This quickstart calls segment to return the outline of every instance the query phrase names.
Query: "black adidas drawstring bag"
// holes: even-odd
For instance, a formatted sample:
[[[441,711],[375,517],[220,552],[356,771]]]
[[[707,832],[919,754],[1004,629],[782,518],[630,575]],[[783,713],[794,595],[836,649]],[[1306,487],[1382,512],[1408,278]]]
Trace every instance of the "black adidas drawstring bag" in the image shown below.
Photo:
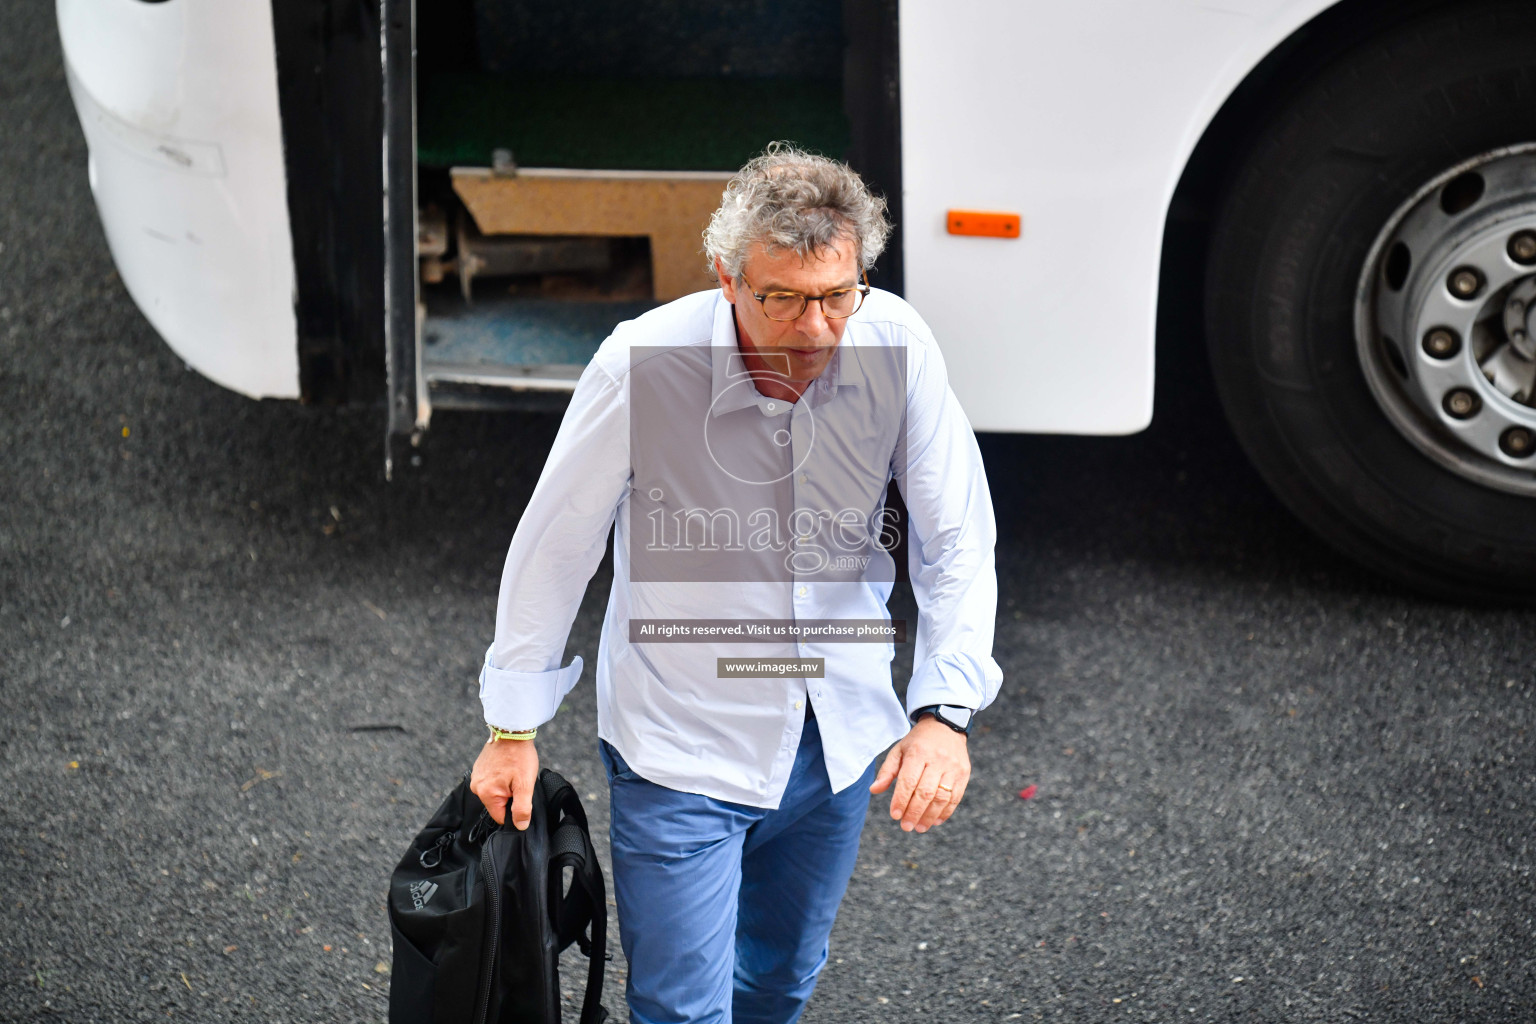
[[[571,784],[546,768],[538,780],[528,829],[497,826],[470,788],[468,772],[417,837],[392,874],[387,904],[394,945],[389,1008],[389,1024],[561,1024],[558,955],[574,941],[590,960],[580,1024],[601,1024],[608,1015],[600,1003],[605,957],[606,897],[601,869],[595,856],[584,811]],[[565,868],[573,869],[568,889],[565,883]]]

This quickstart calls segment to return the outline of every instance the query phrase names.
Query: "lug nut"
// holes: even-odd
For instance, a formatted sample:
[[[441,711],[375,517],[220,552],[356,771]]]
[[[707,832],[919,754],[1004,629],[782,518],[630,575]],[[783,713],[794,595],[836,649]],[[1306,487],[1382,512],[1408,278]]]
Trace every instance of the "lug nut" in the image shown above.
[[[1480,411],[1482,403],[1476,394],[1466,388],[1458,388],[1450,391],[1445,395],[1442,404],[1445,411],[1451,417],[1461,420],[1469,419],[1474,416]]]
[[[1536,452],[1536,437],[1529,429],[1522,427],[1512,427],[1503,432],[1499,440],[1499,446],[1504,453],[1514,458],[1526,458]]]
[[[1423,339],[1422,346],[1426,354],[1437,359],[1447,359],[1452,357],[1460,351],[1461,341],[1457,333],[1448,327],[1435,327],[1426,333]]]
[[[1510,257],[1516,262],[1523,265],[1529,265],[1536,264],[1536,231],[1528,230],[1522,230],[1511,236],[1507,246],[1507,251]]]
[[[1447,287],[1454,296],[1461,299],[1470,299],[1474,297],[1481,291],[1484,282],[1483,275],[1475,267],[1463,266],[1453,270],[1447,279]]]

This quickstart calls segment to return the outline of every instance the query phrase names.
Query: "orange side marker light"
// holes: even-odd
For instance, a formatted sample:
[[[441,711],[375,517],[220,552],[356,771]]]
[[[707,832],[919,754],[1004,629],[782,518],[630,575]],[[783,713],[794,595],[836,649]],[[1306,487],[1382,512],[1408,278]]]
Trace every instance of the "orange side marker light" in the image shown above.
[[[1021,233],[1022,216],[1017,213],[950,209],[947,213],[947,228],[948,234],[1005,238],[1019,238]]]

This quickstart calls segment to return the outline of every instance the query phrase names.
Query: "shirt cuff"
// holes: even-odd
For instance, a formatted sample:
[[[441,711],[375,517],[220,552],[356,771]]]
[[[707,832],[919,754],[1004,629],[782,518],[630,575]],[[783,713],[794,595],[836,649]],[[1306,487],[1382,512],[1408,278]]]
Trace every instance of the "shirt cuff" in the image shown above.
[[[930,658],[916,668],[906,691],[906,708],[909,719],[916,710],[933,705],[949,705],[979,711],[986,706],[1001,684],[1002,671],[991,656],[980,657],[959,653],[947,653]]]
[[[561,702],[581,677],[583,662],[580,656],[574,656],[570,664],[563,668],[541,672],[521,672],[495,668],[491,661],[491,649],[488,649],[480,675],[480,694],[486,723],[505,729],[522,730],[535,728],[552,719]]]

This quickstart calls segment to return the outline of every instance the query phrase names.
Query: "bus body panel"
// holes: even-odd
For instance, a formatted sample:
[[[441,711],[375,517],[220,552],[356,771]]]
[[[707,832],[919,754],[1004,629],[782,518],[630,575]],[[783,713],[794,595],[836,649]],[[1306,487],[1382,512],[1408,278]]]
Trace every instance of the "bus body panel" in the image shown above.
[[[1152,413],[1155,324],[1163,227],[1173,191],[1200,136],[1232,91],[1271,50],[1331,3],[1326,0],[1139,0],[1066,4],[1035,0],[956,0],[946,4],[904,3],[900,11],[905,295],[929,322],[945,351],[951,384],[977,430],[1121,435],[1147,427]],[[1002,211],[1023,215],[1020,239],[949,235],[948,209]]]
[[[299,397],[294,267],[286,193],[271,12],[267,4],[181,0],[155,4],[112,0],[58,0],[57,13],[68,81],[88,145],[90,182],[111,252],[128,291],[155,329],[186,363],[219,384],[250,397]]]
[[[952,383],[977,430],[1090,434],[1134,433],[1150,423],[1160,251],[1167,206],[1191,151],[1226,98],[1270,51],[1331,3],[1327,0],[1110,0],[1056,5],[1039,0],[958,0],[950,4],[903,3],[900,12],[905,291],[943,343]],[[69,81],[89,145],[91,182],[114,258],[133,298],[173,349],[195,369],[233,390],[256,397],[300,395],[294,270],[270,7],[198,0],[127,4],[110,0],[57,0]],[[945,212],[953,208],[1021,213],[1020,239],[948,235]]]

